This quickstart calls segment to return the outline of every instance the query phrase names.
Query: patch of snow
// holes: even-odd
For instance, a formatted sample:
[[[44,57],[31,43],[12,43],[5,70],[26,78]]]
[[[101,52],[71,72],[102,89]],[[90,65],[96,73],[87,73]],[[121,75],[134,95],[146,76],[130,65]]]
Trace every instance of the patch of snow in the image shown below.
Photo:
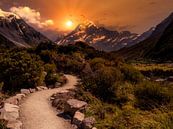
[[[8,18],[11,20],[12,18],[16,17],[14,18],[20,19],[20,17],[19,16],[15,14],[10,12],[6,12],[1,9],[0,10],[0,17]],[[8,17],[10,16],[14,16],[14,17],[10,17],[10,18]]]

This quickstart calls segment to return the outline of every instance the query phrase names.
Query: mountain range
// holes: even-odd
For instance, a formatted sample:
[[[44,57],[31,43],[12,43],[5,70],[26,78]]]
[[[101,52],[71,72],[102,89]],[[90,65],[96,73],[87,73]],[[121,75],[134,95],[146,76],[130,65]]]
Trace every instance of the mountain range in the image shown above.
[[[61,35],[57,35],[58,38],[55,43],[59,45],[65,45],[74,44],[79,41],[84,42],[93,47],[99,50],[108,52],[112,51],[118,56],[122,56],[128,59],[139,59],[141,58],[165,60],[173,60],[173,13],[168,16],[165,20],[155,27],[140,35],[133,33],[129,31],[112,31],[105,28],[96,26],[93,22],[87,21],[77,26],[77,28],[70,33],[65,36]],[[41,43],[52,41],[29,25],[21,18],[17,15],[12,13],[5,12],[0,15],[0,48],[26,47],[26,48],[36,46]]]
[[[90,21],[87,21],[83,23],[79,25],[78,25],[76,29],[67,35],[61,38],[57,38],[59,39],[56,41],[57,44],[62,45],[75,44],[75,42],[80,41],[85,42],[97,49],[109,52],[112,51],[116,51],[120,49],[125,47],[129,47],[138,43],[150,36],[154,29],[153,28],[146,32],[141,35],[135,34],[137,33],[132,33],[129,31],[121,31],[123,32],[113,31],[109,30],[103,27],[99,27],[94,24],[94,23]]]
[[[138,44],[135,45],[131,47],[122,49],[117,52],[114,52],[118,55],[116,56],[120,55],[123,56],[128,59],[138,59],[142,58],[158,60],[173,60],[173,13],[166,18],[166,19],[156,26],[156,27],[152,34],[146,39]]]
[[[8,48],[19,47],[28,47],[37,46],[39,43],[44,42],[50,41],[47,37],[43,35],[30,26],[21,18],[17,15],[13,13],[7,12],[2,12],[4,13],[0,15],[0,47]]]

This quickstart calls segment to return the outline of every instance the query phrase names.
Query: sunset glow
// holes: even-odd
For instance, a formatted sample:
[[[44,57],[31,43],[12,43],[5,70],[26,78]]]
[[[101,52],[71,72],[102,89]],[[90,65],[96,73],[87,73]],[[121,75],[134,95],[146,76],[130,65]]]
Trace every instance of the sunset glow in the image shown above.
[[[68,20],[66,23],[66,27],[68,28],[72,28],[74,24],[72,20]]]
[[[55,29],[61,31],[69,31],[75,28],[81,21],[81,19],[85,18],[94,22],[96,25],[103,26],[109,29],[114,30],[118,29],[121,30],[128,30],[137,33],[142,33],[152,27],[158,24],[163,19],[169,15],[172,11],[172,4],[173,0],[141,0],[139,3],[139,0],[109,0],[109,3],[105,0],[65,0],[52,0],[51,2],[48,0],[35,0],[34,2],[31,0],[18,0],[18,2],[10,0],[1,0],[0,4],[0,8],[5,11],[11,11],[19,15],[30,23],[35,25],[36,27],[47,28]],[[68,22],[70,19],[73,23]]]

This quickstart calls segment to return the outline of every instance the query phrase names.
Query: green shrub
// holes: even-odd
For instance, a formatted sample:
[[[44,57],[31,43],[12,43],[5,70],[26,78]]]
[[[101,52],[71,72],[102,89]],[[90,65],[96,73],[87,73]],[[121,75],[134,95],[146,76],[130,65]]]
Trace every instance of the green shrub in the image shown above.
[[[59,55],[57,59],[56,60],[56,65],[59,71],[60,70],[64,72],[71,73],[75,73],[80,74],[80,73],[82,70],[84,66],[83,62],[77,60],[71,56],[63,55]]]
[[[44,67],[45,72],[50,73],[56,73],[57,69],[55,64],[45,64]]]
[[[55,83],[59,81],[59,77],[60,78],[58,74],[48,73],[45,78],[45,82],[47,86],[54,85],[55,85]]]
[[[121,73],[118,69],[111,67],[103,67],[96,71],[91,75],[86,76],[85,74],[83,77],[83,81],[85,89],[89,90],[90,91],[95,95],[101,99],[105,100],[106,101],[113,101],[115,99],[116,95],[116,90],[117,86],[120,81],[122,76],[121,77]]]
[[[121,70],[124,75],[124,81],[130,81],[132,83],[138,83],[143,80],[143,75],[137,70],[131,66],[126,64],[123,64],[121,68]]]
[[[19,52],[14,52],[6,53],[0,61],[0,81],[3,82],[4,82],[3,91],[13,92],[18,91],[22,88],[32,88],[41,83],[43,73],[42,64],[37,56],[33,55],[31,55],[23,51]]]
[[[90,63],[90,64],[94,71],[95,70],[99,68],[101,67],[99,66],[104,66],[106,62],[106,60],[102,58],[95,58],[91,60]]]
[[[42,61],[44,61],[46,63],[53,63],[56,58],[56,52],[54,51],[44,50],[42,51],[41,51],[39,55],[40,55]]]
[[[0,120],[0,129],[8,129],[6,126],[6,122],[2,120]]]
[[[149,82],[144,82],[146,83],[143,83],[137,86],[136,90],[135,91],[135,95],[137,99],[136,106],[143,110],[150,110],[156,108],[158,108],[169,103],[171,98],[171,96],[164,88],[159,85]]]

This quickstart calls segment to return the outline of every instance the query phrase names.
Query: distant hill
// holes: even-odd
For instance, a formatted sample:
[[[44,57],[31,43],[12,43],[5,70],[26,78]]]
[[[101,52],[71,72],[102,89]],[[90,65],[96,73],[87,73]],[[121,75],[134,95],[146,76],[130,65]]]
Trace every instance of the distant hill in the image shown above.
[[[58,39],[56,42],[58,43],[56,44],[63,45],[74,44],[75,42],[80,41],[85,42],[97,49],[109,52],[112,51],[116,51],[124,47],[128,47],[138,43],[138,42],[142,41],[148,37],[151,33],[152,29],[145,33],[146,34],[139,35],[135,33],[132,33],[128,31],[121,31],[123,32],[113,31],[109,30],[103,27],[99,27],[94,24],[93,22],[87,21],[78,26],[76,29],[66,36]]]
[[[8,12],[2,12],[4,13],[0,15],[0,47],[8,48],[19,47],[26,47],[37,46],[39,43],[44,42],[50,41],[50,40],[39,32],[38,32],[33,28],[26,23],[25,21],[15,14]]]
[[[120,50],[118,52],[114,52],[118,55],[124,56],[125,58],[132,59],[136,59],[143,58],[159,60],[173,60],[173,12],[172,14],[158,25],[157,26],[151,35],[145,40],[140,43],[129,48],[125,48]]]

